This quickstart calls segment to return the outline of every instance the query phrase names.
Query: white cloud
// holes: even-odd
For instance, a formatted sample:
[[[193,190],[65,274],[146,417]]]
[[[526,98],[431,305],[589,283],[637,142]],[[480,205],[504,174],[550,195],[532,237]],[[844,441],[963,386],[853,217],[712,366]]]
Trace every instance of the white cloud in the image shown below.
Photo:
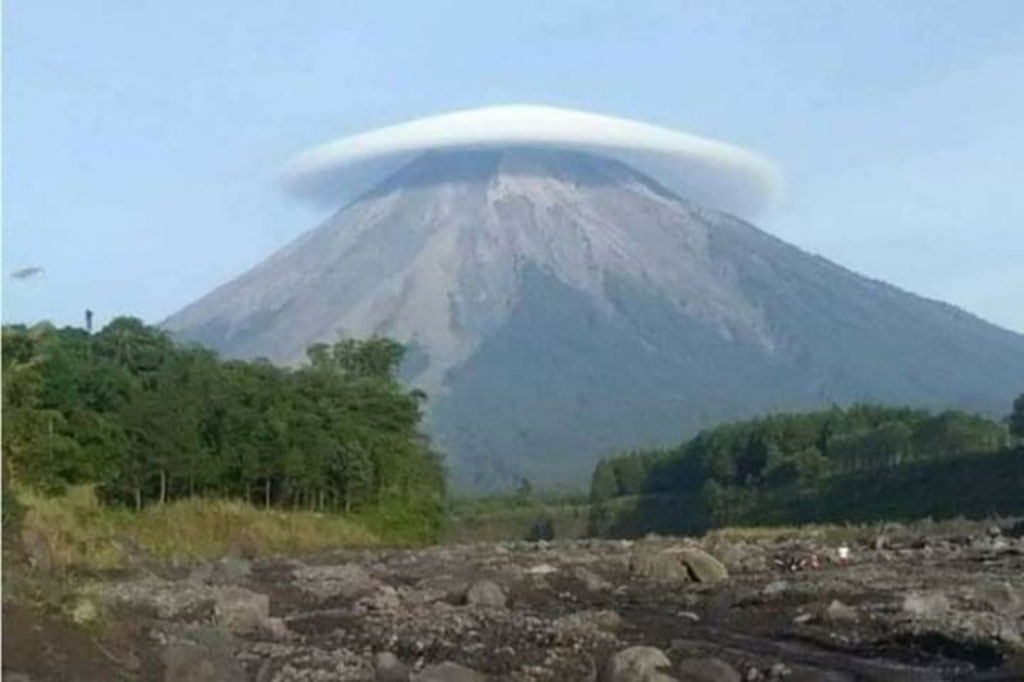
[[[504,105],[449,113],[415,120],[336,140],[302,153],[285,168],[282,180],[292,194],[321,204],[335,206],[365,190],[416,155],[428,150],[525,146],[567,149],[594,153],[618,159],[647,174],[672,191],[699,204],[749,218],[768,206],[780,191],[781,175],[769,161],[740,147],[654,125],[580,111],[529,105]]]

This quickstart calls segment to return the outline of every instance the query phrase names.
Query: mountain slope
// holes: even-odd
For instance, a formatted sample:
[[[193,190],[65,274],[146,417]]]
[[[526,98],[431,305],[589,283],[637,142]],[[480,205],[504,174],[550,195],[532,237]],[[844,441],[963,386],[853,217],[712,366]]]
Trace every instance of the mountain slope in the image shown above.
[[[1024,339],[947,305],[908,294],[805,253],[735,218],[693,206],[622,163],[574,152],[512,149],[427,153],[260,265],[168,319],[165,326],[181,337],[201,341],[231,356],[266,356],[278,362],[298,362],[311,342],[347,335],[387,334],[410,344],[407,377],[431,395],[430,426],[460,482],[486,488],[528,475],[544,482],[582,483],[595,457],[625,447],[675,442],[701,426],[762,411],[868,399],[999,412],[1024,385]]]

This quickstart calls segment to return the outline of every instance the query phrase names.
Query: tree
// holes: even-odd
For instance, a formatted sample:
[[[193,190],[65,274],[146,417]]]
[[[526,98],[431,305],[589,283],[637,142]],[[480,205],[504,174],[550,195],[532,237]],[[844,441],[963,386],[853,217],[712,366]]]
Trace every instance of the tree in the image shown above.
[[[614,497],[617,495],[618,489],[615,472],[610,461],[606,459],[601,459],[597,464],[592,474],[590,490],[590,499],[593,504],[601,503]]]
[[[525,500],[531,498],[533,493],[533,486],[531,482],[528,478],[524,477],[521,479],[518,487],[516,493],[519,498]]]
[[[3,459],[7,481],[51,492],[71,483],[95,482],[105,502],[137,507],[195,495],[231,496],[262,505],[295,505],[320,509],[356,510],[371,505],[390,505],[390,511],[423,529],[439,529],[445,489],[443,461],[420,431],[424,394],[404,387],[396,379],[404,348],[388,338],[343,339],[331,345],[317,344],[308,349],[309,364],[297,369],[279,368],[264,360],[226,362],[198,346],[178,346],[162,331],[130,317],[118,317],[95,335],[73,328],[7,326],[3,327]]]
[[[1015,399],[1013,405],[1013,409],[1009,418],[1009,427],[1011,434],[1018,438],[1024,439],[1024,392]]]

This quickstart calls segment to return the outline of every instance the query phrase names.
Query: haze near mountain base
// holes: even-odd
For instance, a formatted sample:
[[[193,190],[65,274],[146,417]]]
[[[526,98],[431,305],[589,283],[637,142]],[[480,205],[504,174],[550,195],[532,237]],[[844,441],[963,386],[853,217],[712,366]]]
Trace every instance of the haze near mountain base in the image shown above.
[[[384,334],[409,345],[404,376],[429,394],[429,431],[447,457],[456,486],[503,487],[525,476],[543,484],[584,485],[597,458],[627,448],[674,444],[702,427],[771,410],[807,408],[866,400],[939,408],[955,407],[1001,414],[1024,383],[1024,336],[998,328],[947,304],[927,300],[858,275],[787,244],[734,217],[694,205],[619,161],[576,151],[519,147],[427,152],[267,260],[169,318],[164,325],[180,338],[202,342],[229,356],[295,363],[313,342]]]

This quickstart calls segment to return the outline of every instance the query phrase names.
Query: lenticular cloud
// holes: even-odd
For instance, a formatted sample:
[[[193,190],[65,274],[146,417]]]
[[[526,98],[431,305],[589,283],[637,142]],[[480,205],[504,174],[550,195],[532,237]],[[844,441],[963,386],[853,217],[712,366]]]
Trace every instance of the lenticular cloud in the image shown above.
[[[588,152],[617,159],[648,175],[679,196],[705,206],[746,217],[755,215],[771,203],[781,184],[780,174],[770,162],[740,147],[646,123],[579,111],[531,105],[508,105],[460,111],[420,119],[343,138],[303,152],[285,168],[283,182],[290,193],[322,205],[335,206],[366,189],[420,153],[437,150],[521,147],[540,147]]]

